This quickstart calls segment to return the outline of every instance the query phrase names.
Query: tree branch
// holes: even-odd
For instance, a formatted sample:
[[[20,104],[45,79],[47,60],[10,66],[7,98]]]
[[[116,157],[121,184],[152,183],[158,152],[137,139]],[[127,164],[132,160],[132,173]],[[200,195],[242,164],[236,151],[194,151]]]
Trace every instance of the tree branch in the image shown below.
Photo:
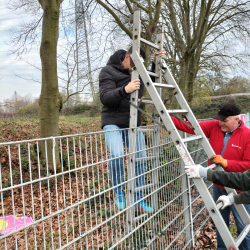
[[[137,5],[137,7],[141,9],[147,13],[148,13],[148,9],[147,9],[141,5],[136,1],[135,0],[131,0],[129,1]]]
[[[125,0],[127,6],[131,14],[133,13],[133,9],[129,1],[130,0]]]
[[[157,0],[156,7],[155,5],[155,10],[153,22],[153,25],[157,25],[158,22],[160,17],[161,9],[161,4],[162,0]]]
[[[132,32],[123,24],[118,16],[104,3],[100,0],[97,0],[97,4],[98,3],[103,7],[113,16],[117,23],[126,34],[132,39]]]
[[[175,35],[176,45],[180,48],[178,49],[183,50],[184,47],[186,47],[182,38],[182,36],[178,27],[177,21],[175,15],[175,13],[173,5],[173,0],[169,0],[167,4],[166,4],[168,7],[170,14],[169,12],[170,20]]]

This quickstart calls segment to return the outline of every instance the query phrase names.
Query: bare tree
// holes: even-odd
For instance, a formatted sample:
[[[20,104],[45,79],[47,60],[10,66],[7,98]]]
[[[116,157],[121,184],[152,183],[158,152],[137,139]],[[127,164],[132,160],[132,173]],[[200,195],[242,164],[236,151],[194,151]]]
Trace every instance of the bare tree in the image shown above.
[[[40,112],[40,137],[58,136],[58,132],[59,112],[63,104],[62,98],[59,92],[58,75],[58,58],[65,61],[61,64],[67,68],[67,77],[62,76],[61,80],[66,83],[67,98],[63,101],[65,102],[73,95],[78,93],[84,89],[88,83],[84,82],[80,88],[81,89],[72,93],[70,90],[75,83],[76,78],[74,74],[76,66],[75,51],[75,41],[71,43],[72,34],[64,37],[60,49],[64,51],[58,55],[59,24],[60,20],[60,13],[63,12],[65,19],[61,19],[62,24],[66,24],[66,27],[62,25],[62,29],[67,33],[71,26],[74,26],[75,19],[72,20],[70,10],[65,10],[64,12],[61,6],[63,0],[11,0],[11,8],[14,10],[22,9],[26,12],[29,12],[36,15],[36,19],[22,25],[18,33],[14,33],[12,42],[16,45],[14,51],[20,58],[34,46],[36,45],[41,33],[42,33],[42,37],[40,45],[41,71],[42,72],[41,93],[39,100]],[[47,142],[47,156],[49,169],[53,171],[52,141]],[[41,144],[40,148],[41,152],[41,160],[45,160],[46,154],[45,145]],[[56,147],[56,166],[59,170],[59,154],[58,147]],[[81,75],[79,80],[86,78],[87,80],[87,75]],[[66,40],[66,46],[62,45]]]
[[[136,1],[132,0],[118,1],[108,1],[96,0],[96,2],[106,10],[113,18],[118,26],[132,39],[132,28],[130,22],[130,18],[133,13],[133,5],[142,10],[142,18],[143,22],[141,35],[144,39],[151,40],[155,38],[152,34],[153,29],[158,23],[160,17],[161,7],[161,0],[151,1]],[[146,67],[148,66],[150,57],[149,56],[149,50],[148,46],[143,46],[146,53],[146,59],[145,63]]]
[[[40,135],[43,139],[43,137],[55,136],[59,134],[59,112],[62,107],[62,100],[61,96],[59,92],[58,84],[57,65],[57,46],[59,34],[59,24],[60,6],[63,0],[38,0],[43,10],[42,38],[41,43],[40,50],[40,54],[42,65],[42,86],[41,93],[39,101],[40,111]],[[53,168],[53,157],[52,152],[53,142],[49,139],[47,146],[48,146],[47,155],[49,169],[52,170]],[[59,158],[59,150],[58,145],[55,149],[56,165],[58,170],[60,165]],[[42,155],[42,159],[46,159],[46,151],[44,145],[40,147]]]
[[[194,82],[198,72],[200,69],[215,70],[219,67],[234,65],[236,61],[241,62],[246,55],[235,52],[232,49],[236,43],[236,40],[238,44],[249,36],[250,2],[241,0],[236,1],[226,0],[215,1],[213,0],[185,0],[181,1],[163,0],[165,8],[163,8],[162,14],[163,22],[166,27],[166,42],[165,47],[168,57],[168,62],[171,66],[173,72],[181,88],[186,95],[188,102],[193,99],[193,93]]]
[[[4,111],[4,112],[9,113],[17,113],[20,108],[32,103],[34,100],[34,98],[30,95],[32,94],[28,94],[24,96],[19,95],[16,91],[15,91],[13,95],[9,98],[7,98],[3,99],[2,104],[3,105],[1,105]]]
[[[247,52],[232,51],[239,44],[244,44],[249,37],[250,2],[242,0],[235,1],[229,0],[222,0],[218,1],[212,0],[203,0],[199,1],[195,0],[165,0],[159,1],[155,0],[143,1],[126,0],[122,1],[108,1],[96,0],[96,2],[106,10],[111,16],[114,22],[131,38],[132,37],[131,28],[129,24],[129,15],[133,13],[132,4],[135,4],[142,12],[142,37],[153,41],[155,37],[150,34],[150,28],[158,24],[164,25],[165,29],[165,37],[166,41],[164,47],[167,53],[166,61],[170,67],[171,71],[189,102],[193,99],[194,89],[194,83],[200,68],[204,71],[218,71],[218,67],[223,71],[226,67],[233,66],[242,66]]]

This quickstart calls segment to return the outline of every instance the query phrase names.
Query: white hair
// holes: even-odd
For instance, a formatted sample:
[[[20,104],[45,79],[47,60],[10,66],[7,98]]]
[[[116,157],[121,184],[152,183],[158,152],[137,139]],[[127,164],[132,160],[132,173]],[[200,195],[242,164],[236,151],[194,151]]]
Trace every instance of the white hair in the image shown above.
[[[229,117],[235,118],[239,118],[240,120],[240,115],[234,115],[236,116],[231,116]]]

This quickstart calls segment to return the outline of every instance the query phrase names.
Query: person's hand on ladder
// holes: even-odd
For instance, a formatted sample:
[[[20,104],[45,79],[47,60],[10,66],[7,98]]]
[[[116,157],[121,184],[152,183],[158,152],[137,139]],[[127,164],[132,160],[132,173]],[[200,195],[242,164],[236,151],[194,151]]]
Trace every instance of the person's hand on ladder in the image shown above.
[[[191,165],[189,166],[185,166],[185,171],[188,176],[188,178],[198,178],[207,177],[207,170],[209,170],[205,168],[200,165]]]
[[[222,155],[214,155],[214,156],[210,158],[210,162],[221,166],[225,169],[228,167],[228,161],[221,156]]]
[[[226,208],[228,206],[232,205],[235,201],[233,195],[229,195],[225,196],[227,195],[224,195],[220,196],[216,202],[217,205],[218,203],[222,202],[223,204],[221,208],[222,210]]]

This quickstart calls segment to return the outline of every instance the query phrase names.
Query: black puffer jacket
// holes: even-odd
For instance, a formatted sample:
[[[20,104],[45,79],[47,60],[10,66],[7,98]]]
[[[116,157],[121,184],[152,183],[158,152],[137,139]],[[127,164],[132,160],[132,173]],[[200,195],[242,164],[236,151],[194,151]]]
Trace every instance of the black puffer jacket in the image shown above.
[[[124,68],[122,64],[126,54],[126,50],[117,50],[110,58],[107,64],[101,71],[99,77],[99,89],[100,99],[103,105],[101,114],[102,128],[106,125],[116,125],[122,128],[129,128],[130,108],[130,94],[125,93],[125,87],[131,80],[131,75],[129,74],[129,70]],[[144,88],[144,84],[140,78],[141,82],[140,89],[138,95],[139,98],[143,96]],[[137,126],[140,126],[141,122],[141,112],[138,112],[138,117]],[[144,108],[143,103],[139,108]]]

